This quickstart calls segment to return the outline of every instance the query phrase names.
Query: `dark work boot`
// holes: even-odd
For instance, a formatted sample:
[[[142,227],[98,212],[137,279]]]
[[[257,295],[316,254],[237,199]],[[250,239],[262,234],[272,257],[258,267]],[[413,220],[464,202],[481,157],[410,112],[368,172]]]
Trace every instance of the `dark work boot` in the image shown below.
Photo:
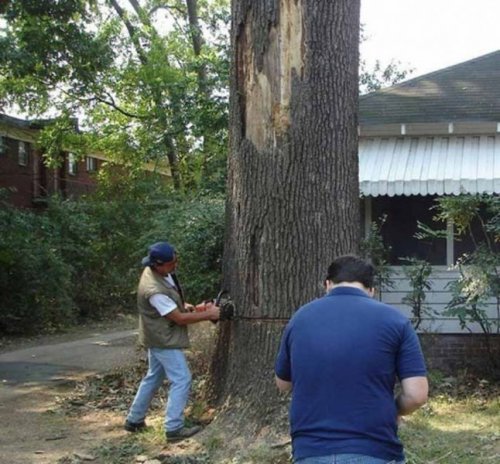
[[[138,432],[142,430],[146,427],[146,425],[144,421],[136,423],[131,422],[127,420],[126,420],[124,425],[124,429],[129,432]]]
[[[166,431],[166,438],[168,442],[175,442],[183,440],[189,438],[197,433],[202,430],[202,426],[197,426],[187,427],[185,426],[181,428],[173,431]]]

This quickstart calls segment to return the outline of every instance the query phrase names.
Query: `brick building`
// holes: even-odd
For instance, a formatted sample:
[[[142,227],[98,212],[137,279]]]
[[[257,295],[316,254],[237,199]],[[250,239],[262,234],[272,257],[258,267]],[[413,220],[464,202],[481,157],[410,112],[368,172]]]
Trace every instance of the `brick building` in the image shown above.
[[[91,192],[96,182],[96,175],[104,159],[94,156],[88,156],[83,159],[77,159],[72,153],[66,152],[61,154],[62,162],[60,166],[55,168],[46,167],[42,154],[36,147],[36,141],[40,130],[43,126],[43,122],[27,121],[0,114],[0,189],[5,189],[9,192],[8,201],[16,207],[31,208],[43,205],[48,196],[58,192],[63,198],[74,197]]]

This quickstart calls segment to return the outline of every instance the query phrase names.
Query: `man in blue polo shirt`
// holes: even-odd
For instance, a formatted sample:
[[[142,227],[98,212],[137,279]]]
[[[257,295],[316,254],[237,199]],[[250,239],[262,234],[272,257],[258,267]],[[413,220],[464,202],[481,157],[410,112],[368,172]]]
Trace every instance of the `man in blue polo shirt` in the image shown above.
[[[294,463],[299,464],[388,464],[404,463],[403,447],[397,435],[398,416],[410,414],[426,402],[428,391],[425,365],[419,342],[409,320],[397,310],[372,298],[374,270],[372,265],[354,256],[343,256],[335,260],[330,266],[325,284],[327,292],[325,296],[309,303],[298,310],[285,328],[275,366],[276,382],[281,391],[292,390],[290,416]],[[397,378],[401,383],[401,391],[395,398],[393,389]]]

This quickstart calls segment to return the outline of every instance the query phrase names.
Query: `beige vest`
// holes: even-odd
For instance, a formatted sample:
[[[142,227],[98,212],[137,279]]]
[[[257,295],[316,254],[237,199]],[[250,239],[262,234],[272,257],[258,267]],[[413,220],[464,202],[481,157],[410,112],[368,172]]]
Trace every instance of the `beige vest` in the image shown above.
[[[156,294],[162,294],[168,296],[176,303],[179,310],[185,312],[184,306],[179,292],[168,284],[163,277],[153,271],[150,267],[146,267],[143,272],[139,284],[137,294],[137,301],[139,313],[139,341],[141,345],[147,348],[172,348],[181,349],[189,347],[189,341],[187,327],[178,325],[166,318],[160,315],[158,311],[149,303],[149,298]]]

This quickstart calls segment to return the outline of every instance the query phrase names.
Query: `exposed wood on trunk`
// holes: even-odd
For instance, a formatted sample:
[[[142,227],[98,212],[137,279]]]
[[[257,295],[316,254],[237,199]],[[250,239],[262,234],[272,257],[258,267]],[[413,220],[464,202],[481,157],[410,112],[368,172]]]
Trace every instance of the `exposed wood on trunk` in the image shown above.
[[[245,102],[244,128],[246,136],[259,150],[265,149],[270,144],[275,144],[280,136],[286,132],[290,125],[290,106],[293,76],[297,75],[302,78],[304,64],[303,60],[302,27],[301,0],[296,3],[285,0],[280,0],[280,19],[278,23],[271,26],[269,30],[269,43],[262,57],[262,65],[259,69],[256,64],[254,50],[244,44],[254,43],[252,31],[252,11],[250,10],[248,19],[242,30],[242,45],[238,49],[241,55],[238,60],[241,87],[240,91]]]

